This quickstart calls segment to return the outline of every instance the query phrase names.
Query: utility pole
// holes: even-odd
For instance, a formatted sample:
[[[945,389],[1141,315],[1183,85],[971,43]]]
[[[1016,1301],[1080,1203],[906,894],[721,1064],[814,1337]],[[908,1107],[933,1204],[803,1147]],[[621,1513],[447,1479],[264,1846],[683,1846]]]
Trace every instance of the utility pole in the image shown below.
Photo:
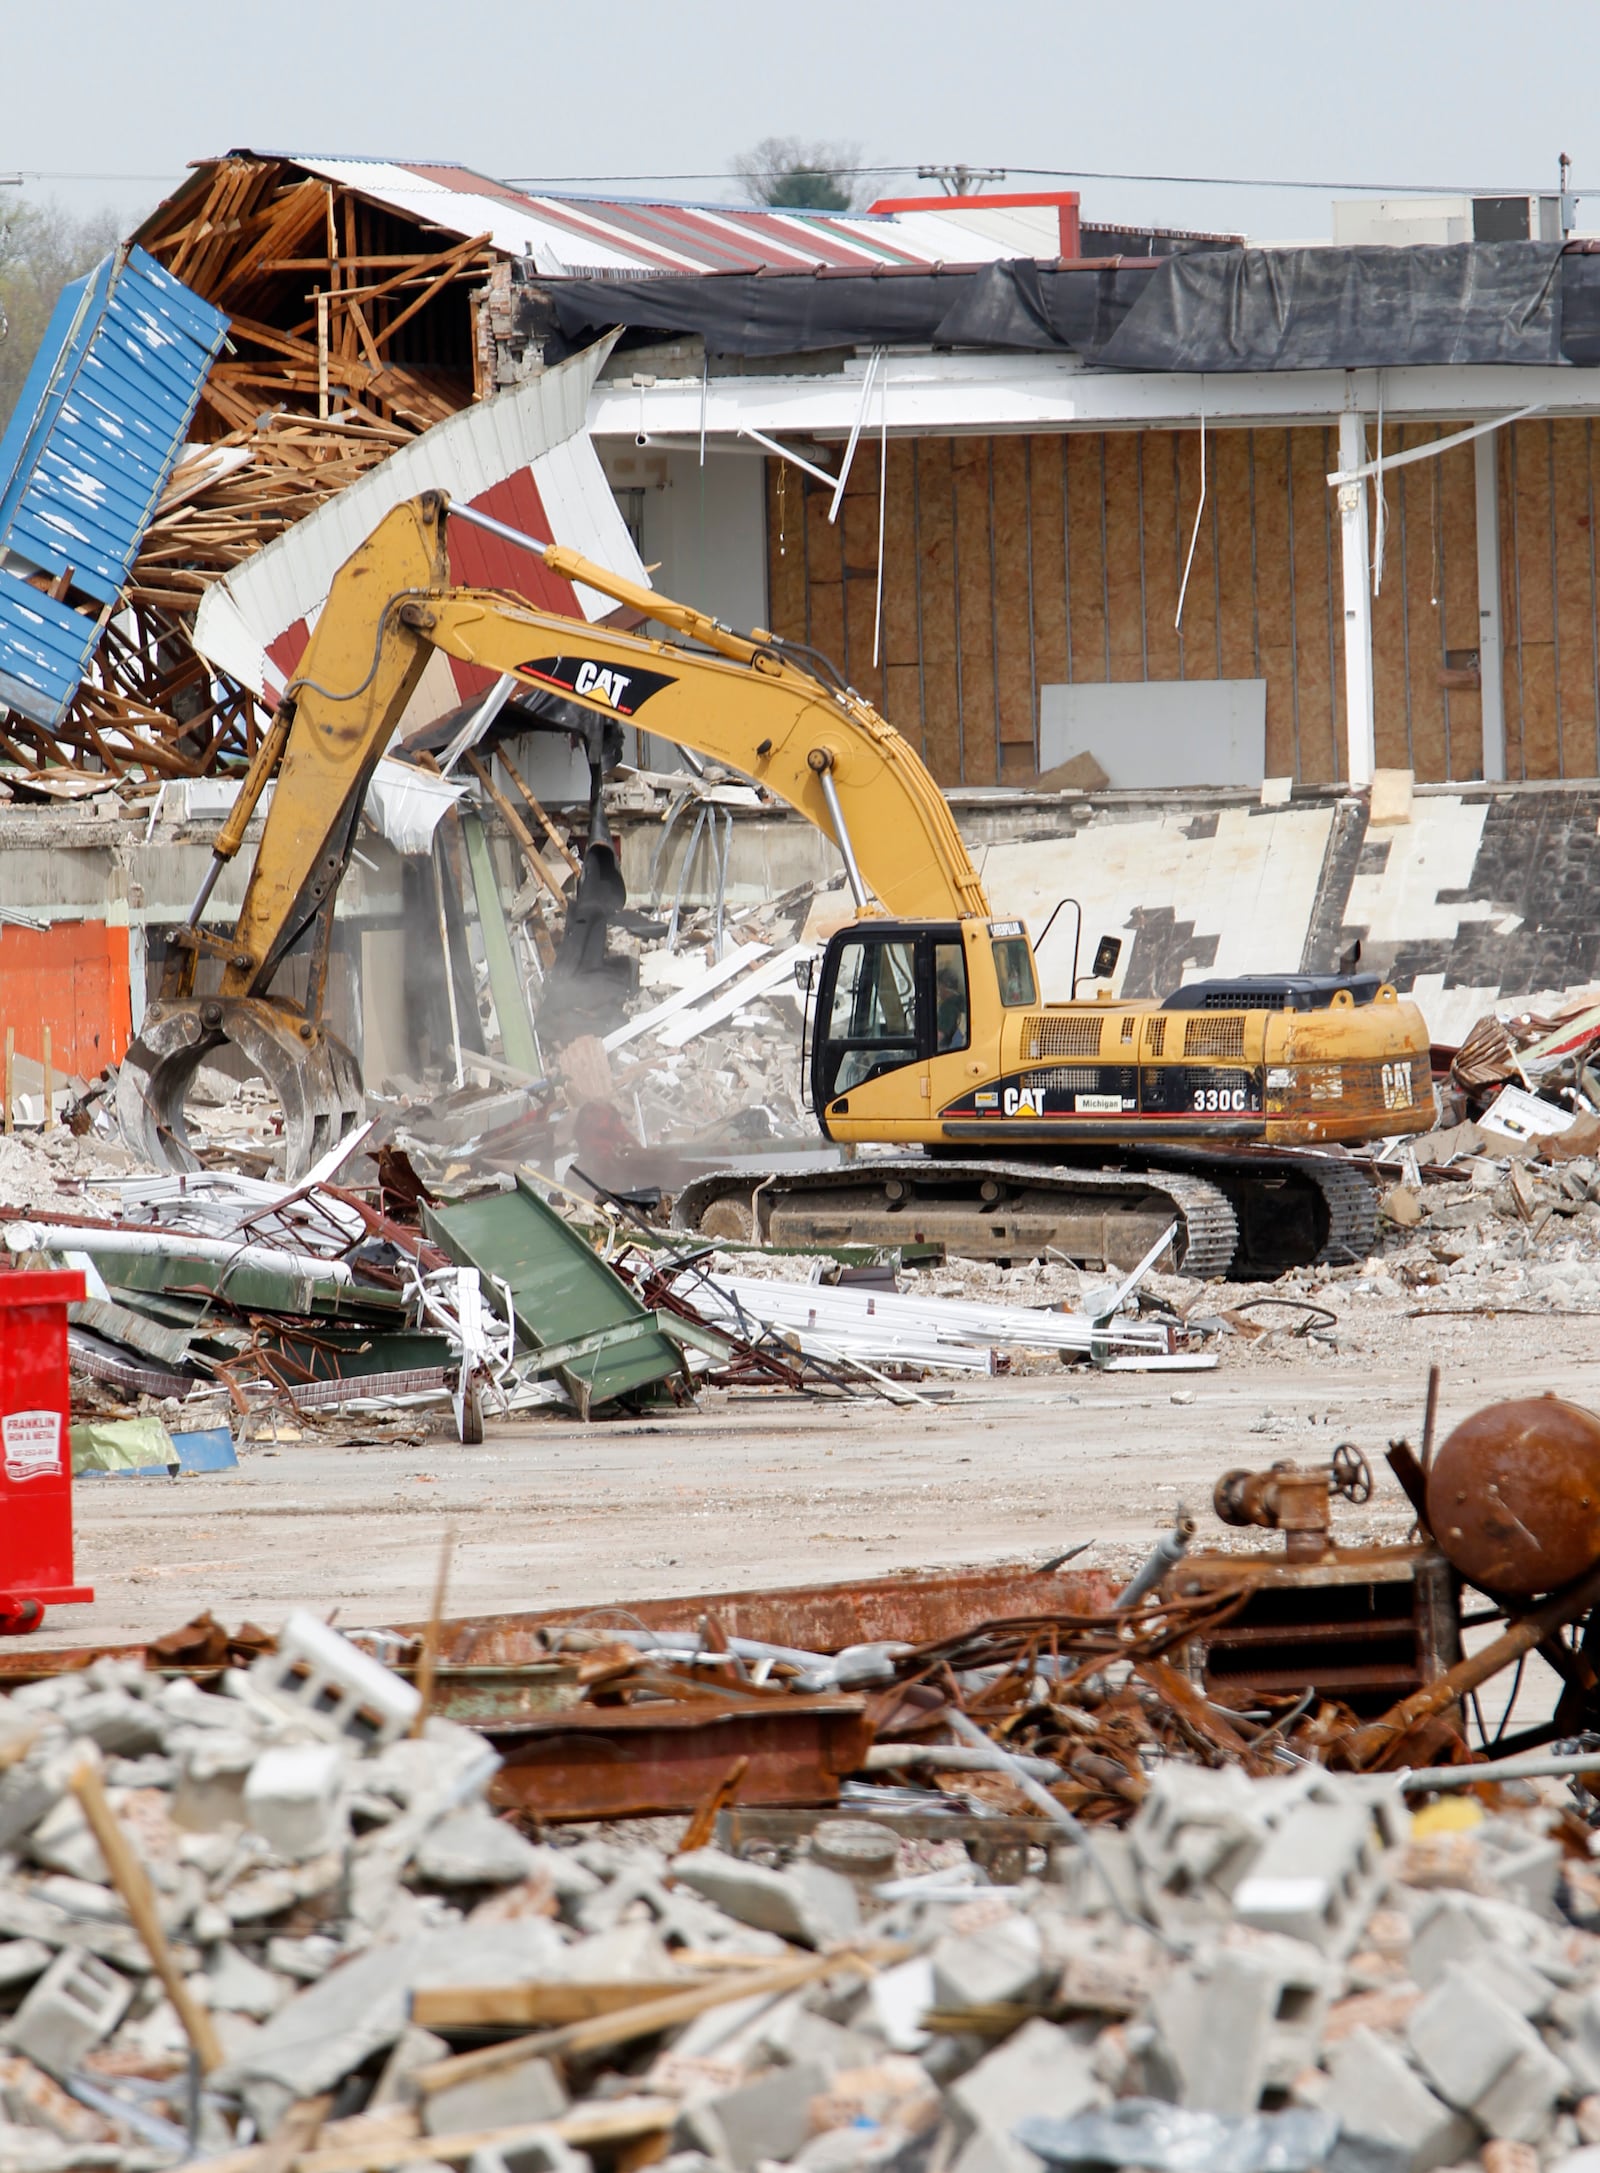
[[[919,179],[938,181],[949,196],[966,196],[978,194],[987,183],[1005,181],[1008,173],[1003,169],[971,167],[965,164],[950,165],[922,165],[917,169]]]
[[[1576,223],[1578,198],[1570,189],[1572,162],[1568,154],[1562,153],[1559,157],[1559,223],[1563,241],[1569,236]]]

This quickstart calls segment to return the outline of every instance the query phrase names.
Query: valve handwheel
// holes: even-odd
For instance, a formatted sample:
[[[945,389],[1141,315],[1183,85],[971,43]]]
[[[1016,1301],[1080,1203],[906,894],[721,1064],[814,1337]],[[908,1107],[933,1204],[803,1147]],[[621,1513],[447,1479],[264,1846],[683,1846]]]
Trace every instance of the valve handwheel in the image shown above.
[[[1331,1496],[1340,1496],[1355,1505],[1365,1504],[1371,1497],[1373,1485],[1371,1467],[1362,1452],[1353,1443],[1343,1443],[1336,1448],[1329,1468],[1329,1491]]]

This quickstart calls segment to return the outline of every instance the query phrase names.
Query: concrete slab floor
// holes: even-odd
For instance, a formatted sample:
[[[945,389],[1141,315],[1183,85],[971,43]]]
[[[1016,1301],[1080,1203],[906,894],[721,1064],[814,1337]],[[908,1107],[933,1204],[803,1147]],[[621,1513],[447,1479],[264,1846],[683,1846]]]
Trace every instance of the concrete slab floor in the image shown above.
[[[487,1613],[570,1603],[577,1609],[678,1592],[787,1585],[1010,1559],[1045,1559],[1084,1538],[1096,1542],[1085,1562],[1132,1565],[1183,1499],[1201,1515],[1201,1544],[1277,1546],[1272,1535],[1227,1532],[1209,1511],[1213,1481],[1230,1466],[1326,1460],[1340,1441],[1354,1440],[1370,1458],[1379,1484],[1366,1509],[1335,1504],[1336,1530],[1347,1542],[1402,1539],[1411,1514],[1381,1458],[1392,1437],[1419,1438],[1427,1362],[1444,1366],[1440,1432],[1491,1400],[1550,1389],[1579,1401],[1600,1402],[1591,1318],[1410,1319],[1391,1313],[1382,1334],[1335,1351],[1282,1336],[1264,1347],[1226,1340],[1214,1374],[1110,1376],[1079,1368],[924,1384],[937,1401],[921,1409],[706,1391],[698,1408],[646,1419],[490,1421],[486,1443],[352,1444],[317,1437],[244,1452],[238,1472],[174,1480],[93,1480],[75,1487],[79,1575],[97,1588],[95,1604],[53,1611],[39,1642],[61,1646],[156,1634],[208,1609],[230,1626],[248,1617],[272,1628],[297,1604],[357,1626],[425,1616],[444,1532],[456,1531],[449,1611]]]

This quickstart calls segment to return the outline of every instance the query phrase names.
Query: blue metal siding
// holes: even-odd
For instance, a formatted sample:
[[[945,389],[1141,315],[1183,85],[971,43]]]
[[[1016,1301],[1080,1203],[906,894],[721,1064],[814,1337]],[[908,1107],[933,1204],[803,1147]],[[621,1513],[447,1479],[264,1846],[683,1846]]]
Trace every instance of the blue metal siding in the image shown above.
[[[72,589],[105,607],[114,606],[187,433],[206,374],[226,335],[228,319],[164,271],[145,251],[135,247],[115,254],[63,293],[0,449],[0,547],[53,578],[70,571]],[[40,594],[11,569],[0,569],[0,699],[49,729],[59,724],[85,671],[99,629],[97,619]]]

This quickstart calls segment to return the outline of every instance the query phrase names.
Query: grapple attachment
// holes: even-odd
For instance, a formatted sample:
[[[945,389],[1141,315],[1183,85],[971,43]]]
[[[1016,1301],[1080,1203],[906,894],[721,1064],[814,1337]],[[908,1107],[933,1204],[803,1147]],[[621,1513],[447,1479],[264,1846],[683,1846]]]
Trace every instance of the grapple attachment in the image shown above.
[[[284,1114],[288,1182],[295,1183],[362,1119],[364,1100],[360,1069],[352,1052],[339,1039],[300,1016],[291,1006],[267,998],[211,997],[155,1000],[147,1007],[140,1036],[130,1046],[121,1064],[117,1092],[118,1117],[127,1145],[154,1165],[178,1171],[200,1167],[189,1141],[183,1106],[199,1066],[211,1052],[232,1043],[276,1093]]]

